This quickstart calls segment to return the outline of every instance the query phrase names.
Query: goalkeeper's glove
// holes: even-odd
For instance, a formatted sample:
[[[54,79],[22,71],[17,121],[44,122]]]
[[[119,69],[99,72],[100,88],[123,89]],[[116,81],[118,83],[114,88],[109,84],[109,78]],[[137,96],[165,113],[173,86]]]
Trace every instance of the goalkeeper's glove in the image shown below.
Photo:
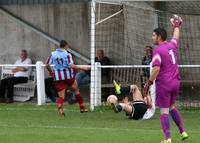
[[[177,26],[179,29],[182,23],[182,18],[181,17],[177,15],[173,15],[173,18],[170,19],[171,23],[173,28],[176,28]]]
[[[144,88],[144,96],[145,98],[148,94],[150,86],[154,83],[152,82],[154,81],[148,80],[145,85]]]

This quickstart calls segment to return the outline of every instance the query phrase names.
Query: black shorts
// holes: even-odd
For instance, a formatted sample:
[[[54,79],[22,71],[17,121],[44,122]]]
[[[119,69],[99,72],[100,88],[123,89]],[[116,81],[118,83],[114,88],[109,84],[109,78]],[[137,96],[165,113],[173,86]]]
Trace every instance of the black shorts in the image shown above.
[[[143,118],[143,117],[146,112],[148,108],[145,102],[143,101],[134,101],[132,105],[132,111],[129,117],[130,117],[130,119],[138,120],[139,119]]]

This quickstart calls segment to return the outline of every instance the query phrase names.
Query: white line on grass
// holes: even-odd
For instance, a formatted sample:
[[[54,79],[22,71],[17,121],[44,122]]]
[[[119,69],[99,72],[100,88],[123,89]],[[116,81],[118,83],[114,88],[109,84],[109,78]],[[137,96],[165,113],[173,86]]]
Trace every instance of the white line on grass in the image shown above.
[[[0,108],[0,111],[57,111],[57,108],[48,109],[42,108]],[[67,109],[64,108],[65,111],[70,112],[81,112],[77,109],[78,110]]]
[[[50,126],[44,125],[22,125],[24,126],[17,125],[11,124],[13,125],[1,124],[0,123],[0,127],[15,128],[37,128],[52,129],[75,129],[90,130],[97,130],[112,131],[140,131],[144,132],[145,130],[145,133],[148,129],[148,132],[162,132],[162,130],[160,129],[144,128],[140,129],[136,128],[129,129],[121,128],[109,128],[101,127],[103,128],[99,127],[90,127],[74,126],[60,126],[54,125]],[[198,133],[200,132],[196,130],[188,131],[191,133]],[[176,131],[170,131],[173,132],[178,132]]]
[[[0,108],[0,111],[57,111],[57,110],[56,106],[55,108],[48,109],[46,108],[34,108],[36,107],[32,108],[20,108],[12,107],[14,108],[10,107],[8,108]],[[199,113],[199,110],[181,110],[181,113],[188,113],[186,112],[192,113],[196,113],[198,111]],[[81,112],[77,109],[78,110],[72,109],[70,109],[64,108],[64,111],[69,112]]]

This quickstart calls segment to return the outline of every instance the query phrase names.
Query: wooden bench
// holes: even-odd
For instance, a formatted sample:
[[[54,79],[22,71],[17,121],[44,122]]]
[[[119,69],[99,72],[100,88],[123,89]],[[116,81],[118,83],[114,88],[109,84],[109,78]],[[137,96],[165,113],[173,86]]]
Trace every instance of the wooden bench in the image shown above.
[[[115,80],[121,84],[127,86],[125,85],[137,84],[138,86],[142,85],[143,81],[145,83],[147,79],[146,80],[144,76],[142,76],[143,70],[142,68],[112,68],[110,71],[110,77],[107,78],[102,80],[102,88],[108,88],[113,87],[113,80]],[[192,80],[182,79],[181,82],[183,84],[190,84],[188,85],[195,84],[199,84],[200,82],[200,80],[198,79]]]
[[[35,73],[36,73],[35,69],[34,68],[31,72],[30,78],[29,79],[27,83],[23,83],[14,85],[14,91],[13,89],[14,98],[13,96],[14,101],[25,101],[30,100],[30,98],[34,96],[35,91],[36,79]],[[5,79],[4,78],[15,76],[14,75],[12,72],[13,67],[2,67],[1,74],[1,79]]]
[[[113,80],[115,80],[119,83],[124,86],[134,84],[138,84],[136,85],[141,86],[142,82],[142,72],[143,74],[142,68],[112,68],[110,72],[110,79],[107,79],[107,82],[102,82],[102,88],[109,88],[113,87]]]

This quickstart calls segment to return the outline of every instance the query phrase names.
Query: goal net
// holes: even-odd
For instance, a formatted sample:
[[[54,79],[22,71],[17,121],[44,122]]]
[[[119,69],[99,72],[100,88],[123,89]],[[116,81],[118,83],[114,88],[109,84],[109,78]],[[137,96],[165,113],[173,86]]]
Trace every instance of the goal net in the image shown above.
[[[110,72],[109,78],[104,81],[103,77],[101,86],[102,90],[102,97],[114,93],[113,89],[106,92],[106,87],[112,87],[112,80],[114,79],[126,85],[135,83],[140,85],[141,88],[144,81],[141,77],[143,73],[144,68],[142,65],[142,59],[145,54],[145,50],[146,46],[153,46],[151,37],[153,29],[159,27],[163,27],[167,30],[168,36],[168,41],[172,36],[172,30],[173,30],[169,21],[173,14],[177,14],[181,16],[183,20],[183,24],[181,28],[180,41],[180,47],[178,51],[178,55],[180,67],[181,82],[180,95],[178,100],[179,105],[200,107],[200,64],[200,49],[200,27],[199,29],[200,21],[200,2],[189,2],[185,1],[177,2],[119,2],[105,2],[99,1],[96,5],[96,24],[95,45],[96,51],[99,49],[104,49],[105,55],[109,57],[113,66],[103,66],[102,69],[109,68]],[[105,90],[105,95],[103,95]]]

